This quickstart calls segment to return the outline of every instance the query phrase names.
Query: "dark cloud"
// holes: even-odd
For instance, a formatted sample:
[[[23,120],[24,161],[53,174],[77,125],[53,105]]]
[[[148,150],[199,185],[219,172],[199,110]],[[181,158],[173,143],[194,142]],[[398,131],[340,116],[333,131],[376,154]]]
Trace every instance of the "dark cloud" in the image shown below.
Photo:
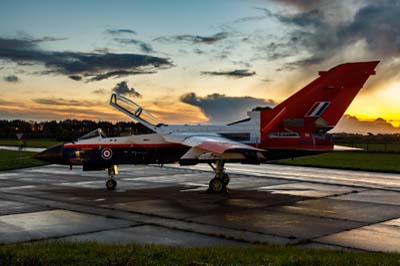
[[[288,63],[283,64],[281,67],[275,69],[275,71],[279,72],[282,71],[291,71],[295,70],[299,68],[303,69],[320,64],[324,61],[324,58],[315,56],[305,59],[303,59]]]
[[[203,50],[196,48],[192,50],[194,51],[193,52],[196,54],[201,55],[205,54],[205,52]]]
[[[392,4],[378,5],[369,5],[359,10],[350,24],[339,28],[338,33],[338,39],[348,42],[353,42],[362,39],[364,39],[370,50],[379,55],[379,56],[396,55],[396,56],[400,55],[400,38],[399,40],[400,32],[400,3],[394,1]]]
[[[108,48],[97,48],[93,50],[95,51],[94,52],[102,54],[110,53],[110,49]]]
[[[105,94],[108,92],[103,88],[99,88],[101,89],[97,89],[93,91],[91,91],[95,94]]]
[[[247,67],[251,67],[253,66],[249,63],[244,61],[232,61],[233,64],[242,66]]]
[[[118,70],[116,71],[112,71],[101,74],[95,75],[97,76],[93,76],[90,78],[86,80],[89,81],[98,81],[110,78],[111,77],[115,78],[119,78],[131,75],[148,74],[153,74],[157,72],[155,71],[147,71],[143,70],[137,71],[132,71]],[[89,77],[91,76],[90,74]]]
[[[155,41],[172,42],[184,41],[196,44],[213,44],[229,37],[229,36],[228,32],[220,32],[210,36],[207,36],[193,35],[187,34],[179,35],[167,37],[159,37],[155,39]]]
[[[125,45],[133,45],[139,48],[142,52],[149,53],[153,53],[154,51],[151,45],[142,41],[130,38],[114,38],[113,40]]]
[[[257,21],[266,19],[266,17],[264,16],[247,16],[249,17],[244,17],[237,19],[232,22],[236,23],[240,23],[252,21]]]
[[[15,75],[6,75],[8,76],[4,76],[3,79],[5,81],[11,83],[16,83],[20,81],[20,79]]]
[[[117,84],[112,90],[112,91],[123,95],[127,95],[133,97],[142,97],[142,95],[133,88],[129,88],[127,82],[125,81],[121,81],[123,82],[117,83]]]
[[[46,36],[41,38],[33,39],[24,38],[20,39],[11,39],[1,38],[0,36],[0,50],[31,50],[39,47],[37,45],[43,42],[54,41],[64,40],[67,38],[59,38]]]
[[[301,10],[309,10],[314,9],[320,6],[322,2],[322,0],[267,0],[270,2],[274,2],[285,5],[290,5],[295,7]]]
[[[319,10],[312,10],[307,12],[299,13],[292,15],[282,16],[284,15],[275,15],[282,23],[296,25],[296,26],[305,27],[311,26],[315,27],[319,27],[323,26],[324,22],[323,21],[323,13]]]
[[[378,118],[372,121],[360,121],[356,116],[345,115],[341,119],[336,127],[331,131],[334,133],[342,133],[340,132],[353,133],[366,134],[370,133],[377,134],[381,133],[382,134],[387,134],[400,133],[400,128],[394,126],[389,122],[382,118]]]
[[[28,50],[33,49],[37,47],[37,42],[33,41],[34,40],[18,39],[10,39],[0,38],[0,49],[3,50]]]
[[[30,41],[32,41],[34,43],[46,42],[50,42],[66,40],[69,38],[62,38],[47,36],[43,36],[45,37],[35,39],[31,39]],[[29,39],[27,40],[29,41]]]
[[[336,36],[335,31],[331,38],[325,38],[335,29],[325,21],[324,14],[321,10],[312,10],[310,11],[292,14],[275,14],[265,8],[258,8],[265,12],[266,16],[276,19],[283,24],[294,27],[293,30],[288,32],[288,38],[286,41],[276,42],[275,41],[269,42],[265,48],[274,52],[282,48],[294,48],[297,46],[305,46],[313,44],[310,50],[317,47],[322,48],[327,45],[329,45]]]
[[[70,79],[78,81],[82,80],[82,77],[78,75],[71,75],[67,77],[71,78]]]
[[[309,54],[308,57],[297,59],[289,64],[287,63],[283,66],[279,66],[276,70],[293,70],[299,67],[314,65],[316,61],[322,62],[327,58],[335,55],[333,48],[338,44],[336,31],[338,30],[326,21],[324,10],[317,9],[307,10],[294,13],[274,13],[267,8],[256,7],[255,9],[262,11],[267,18],[276,20],[288,27],[287,32],[284,37],[277,37],[273,35],[264,36],[263,34],[253,34],[246,38],[246,42],[253,44],[253,49],[255,53],[252,60],[266,60],[271,61],[285,59],[291,57],[299,58],[298,54]],[[286,5],[293,1],[282,2]]]
[[[33,102],[44,105],[48,105],[67,106],[74,106],[81,107],[94,106],[99,104],[100,103],[89,101],[75,100],[71,99],[57,98],[38,98],[36,99],[32,99]]]
[[[106,33],[107,33],[111,35],[116,35],[131,34],[136,35],[136,32],[132,30],[128,29],[108,29],[107,31],[106,29]]]
[[[41,64],[47,69],[43,74],[61,74],[71,76],[77,81],[78,75],[88,81],[95,81],[113,77],[117,77],[129,75],[154,73],[159,69],[165,69],[173,66],[170,59],[138,54],[93,53],[73,52],[66,52],[46,51],[38,49],[37,44],[31,40],[21,40],[0,38],[0,59],[7,60],[20,64]]]
[[[392,60],[400,55],[400,19],[400,3],[397,1],[380,1],[378,2],[366,1],[364,6],[355,11],[355,16],[348,20],[332,23],[332,18],[328,19],[328,13],[334,13],[335,7],[330,7],[330,9],[319,7],[320,1],[311,1],[315,9],[289,15],[275,14],[266,9],[263,9],[267,15],[276,19],[288,26],[292,26],[287,42],[280,43],[278,49],[284,47],[292,51],[306,51],[311,55],[307,58],[301,59],[293,64],[302,67],[322,63],[344,52],[350,47],[360,42],[365,42],[366,51],[362,54],[356,52],[347,54],[346,60],[383,59]],[[337,5],[342,7],[346,4],[345,0]],[[300,3],[296,1],[283,1],[286,3]],[[305,3],[301,3],[300,7]]]
[[[204,71],[200,73],[204,75],[221,76],[225,76],[233,78],[240,78],[252,76],[256,74],[256,72],[252,71],[251,71],[248,69],[236,69],[238,70],[220,71]]]
[[[271,42],[270,40],[275,38],[265,38],[265,40],[260,36],[256,37],[253,37],[254,40],[252,41],[253,45],[253,49],[255,52],[254,56],[250,59],[253,61],[259,60],[266,61],[272,61],[281,59],[289,57],[298,54],[298,49],[295,44],[293,40],[287,41],[280,41],[276,40]]]
[[[267,100],[247,96],[243,97],[232,97],[217,93],[209,95],[205,97],[199,97],[193,92],[181,96],[180,99],[183,103],[186,103],[200,108],[204,114],[208,117],[210,123],[224,123],[236,121],[246,117],[246,113],[255,107],[260,106],[271,106],[275,105],[275,102],[271,100]]]

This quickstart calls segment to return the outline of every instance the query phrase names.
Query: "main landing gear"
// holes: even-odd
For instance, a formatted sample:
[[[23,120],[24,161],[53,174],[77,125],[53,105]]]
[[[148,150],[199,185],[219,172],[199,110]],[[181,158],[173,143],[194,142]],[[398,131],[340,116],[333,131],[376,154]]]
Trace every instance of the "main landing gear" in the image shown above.
[[[209,163],[210,167],[214,170],[215,174],[214,178],[210,180],[209,185],[208,192],[219,193],[225,192],[227,189],[227,184],[228,186],[230,180],[229,176],[225,173],[224,163],[226,163],[223,161],[216,161],[215,165]]]
[[[114,178],[115,175],[118,175],[118,167],[117,165],[113,165],[108,168],[108,178],[106,182],[106,188],[109,190],[114,190],[117,185],[117,181]]]

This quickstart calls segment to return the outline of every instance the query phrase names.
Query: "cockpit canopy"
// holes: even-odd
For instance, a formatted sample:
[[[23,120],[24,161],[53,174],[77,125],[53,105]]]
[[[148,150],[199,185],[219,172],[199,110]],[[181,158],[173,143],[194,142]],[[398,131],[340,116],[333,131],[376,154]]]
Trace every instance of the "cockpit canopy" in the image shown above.
[[[101,130],[103,129],[97,128],[99,129],[96,129],[86,134],[79,138],[79,140],[83,140],[88,139],[99,137],[104,138],[106,137],[105,133]]]
[[[134,102],[127,98],[117,93],[112,93],[110,100],[110,105],[127,115],[136,121],[147,127],[152,130],[159,125],[161,125],[160,121],[156,118],[149,112],[145,110],[140,106]]]

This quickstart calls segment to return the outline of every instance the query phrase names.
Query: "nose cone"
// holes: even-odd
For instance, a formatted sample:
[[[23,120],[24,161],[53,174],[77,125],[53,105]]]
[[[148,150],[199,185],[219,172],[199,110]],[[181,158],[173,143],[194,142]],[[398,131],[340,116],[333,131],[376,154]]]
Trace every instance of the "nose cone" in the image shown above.
[[[59,145],[54,146],[47,149],[33,156],[34,159],[39,159],[37,160],[45,161],[51,163],[59,164],[63,164],[64,161],[63,156],[63,144],[59,144]]]

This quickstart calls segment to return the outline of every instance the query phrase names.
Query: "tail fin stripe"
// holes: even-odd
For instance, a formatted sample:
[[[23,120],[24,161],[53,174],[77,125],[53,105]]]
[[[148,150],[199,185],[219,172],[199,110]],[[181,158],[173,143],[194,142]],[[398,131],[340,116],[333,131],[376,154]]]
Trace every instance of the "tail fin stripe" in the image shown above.
[[[319,117],[326,109],[329,106],[330,102],[316,102],[311,109],[306,115],[306,117]]]

